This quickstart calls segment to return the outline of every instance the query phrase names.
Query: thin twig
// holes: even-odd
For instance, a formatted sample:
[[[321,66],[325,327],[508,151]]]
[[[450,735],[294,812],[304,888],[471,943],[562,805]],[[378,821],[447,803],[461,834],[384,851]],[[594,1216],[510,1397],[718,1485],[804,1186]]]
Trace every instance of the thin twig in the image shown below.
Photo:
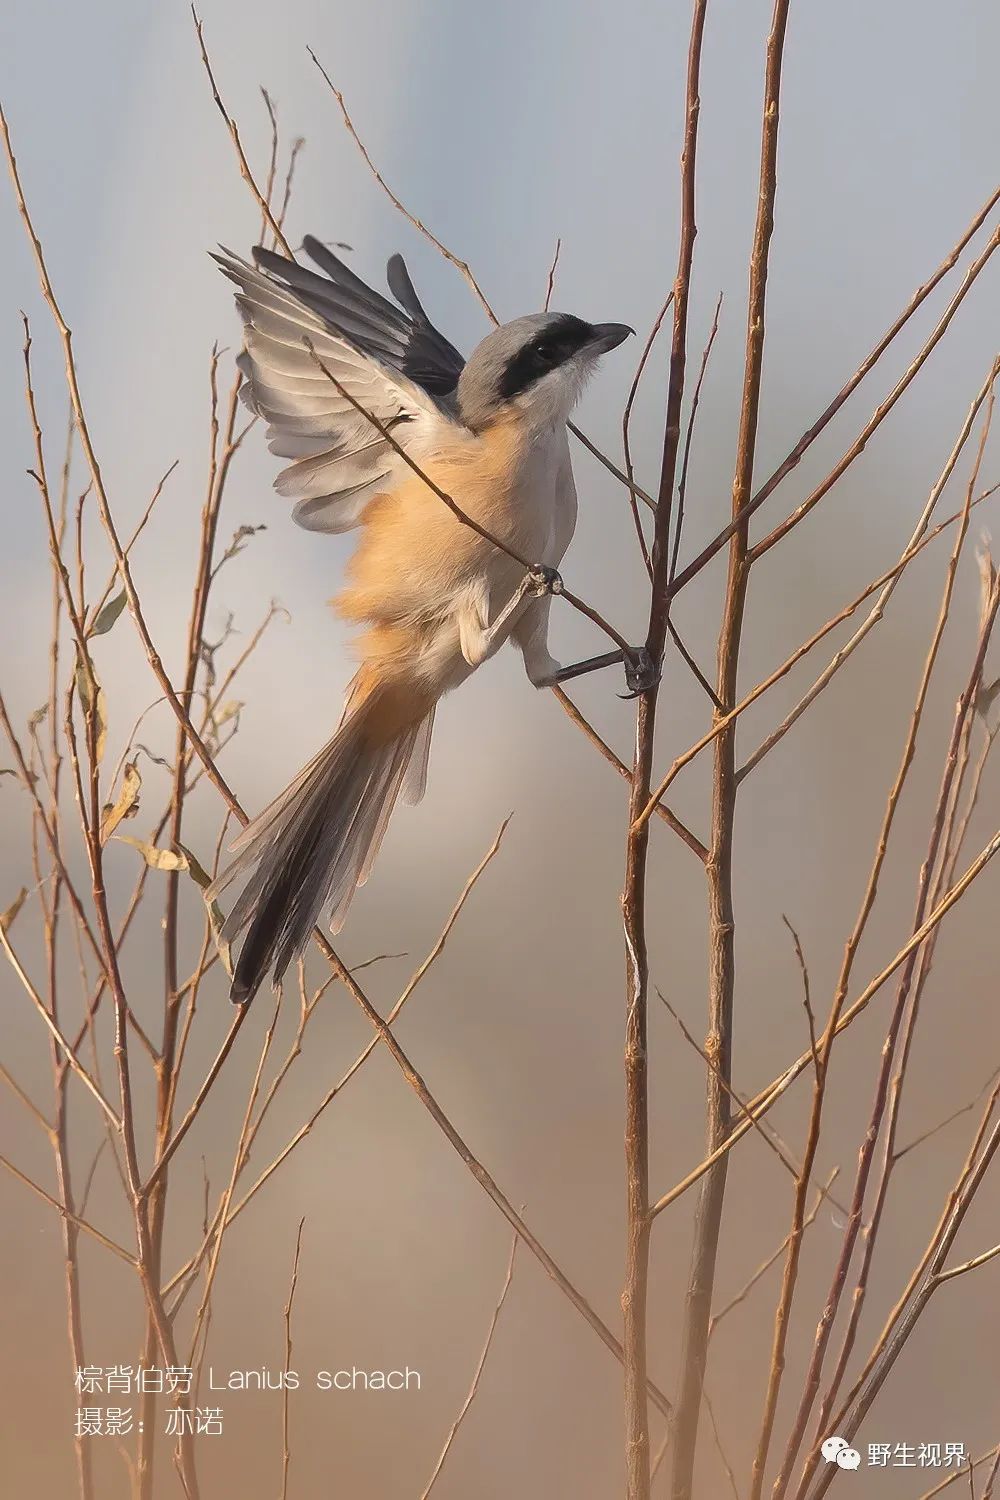
[[[806,1015],[815,1072],[818,1078],[822,1069],[818,1055],[815,1016],[811,1001],[809,973],[799,935],[785,914],[782,914],[782,920],[792,936],[797,961],[799,965],[803,986],[803,1005]]]
[[[467,1414],[477,1393],[482,1375],[490,1350],[501,1312],[512,1282],[518,1239],[514,1233],[504,1281],[489,1326],[480,1358],[473,1376],[471,1384],[462,1406],[450,1429],[429,1480],[421,1494],[421,1500],[427,1500],[443,1467],[459,1429]]]
[[[557,685],[552,690],[553,694],[573,722],[580,728],[603,757],[619,774],[624,780],[631,782],[632,773],[600,736],[561,687]],[[676,816],[670,809],[658,800],[653,810],[681,839],[692,852],[704,863],[708,856],[708,848]]]
[[[555,279],[561,251],[562,242],[561,237],[557,237],[554,253],[548,274],[543,310],[549,311],[555,283]]]
[[[88,1234],[118,1257],[134,1268],[137,1264],[135,1257],[80,1215],[73,1213],[18,1168],[4,1156],[0,1155],[0,1164],[4,1167],[16,1178],[54,1208],[61,1216]]]
[[[214,101],[225,122],[234,146],[242,175],[250,188],[260,208],[264,222],[269,225],[276,242],[290,259],[294,259],[293,253],[283,233],[281,225],[272,212],[268,200],[258,187],[244,152],[236,122],[229,113],[220,95],[204,39],[203,23],[193,4],[191,12],[202,60],[210,85]]]
[[[630,436],[632,411],[645,368],[661,326],[675,294],[671,288],[654,321],[640,356],[626,400],[622,420],[622,434],[625,468],[630,484],[634,478]],[[629,501],[633,522],[643,559],[651,585],[653,581],[652,564],[641,522],[635,493],[630,488]]]
[[[775,1251],[763,1261],[740,1291],[711,1318],[709,1328],[710,1341],[719,1323],[737,1306],[744,1302],[757,1283],[787,1250],[791,1234],[791,1230],[785,1237]],[[831,1197],[830,1190],[839,1173],[839,1167],[833,1169],[826,1181],[818,1190],[815,1203],[803,1222],[803,1232],[814,1222],[823,1203]]]
[[[731,1490],[735,1500],[740,1500],[739,1492],[734,1471],[723,1446],[721,1435],[713,1404],[706,1389],[703,1384],[702,1397],[705,1408],[708,1414],[715,1447]]]
[[[683,529],[689,463],[692,443],[702,386],[713,346],[718,332],[723,296],[720,290],[708,339],[702,355],[701,363],[695,386],[684,442],[680,476],[678,486],[677,511],[669,574],[671,584],[676,574]]]
[[[288,1295],[284,1309],[285,1343],[285,1371],[291,1369],[292,1340],[291,1325],[291,1318],[298,1279],[302,1237],[305,1218],[299,1220]],[[290,1395],[287,1381],[283,1386],[282,1413],[282,1475],[281,1500],[288,1500],[288,1480],[291,1455],[290,1440]]]
[[[768,1133],[768,1127],[758,1118],[754,1116],[746,1100],[730,1083],[719,1078],[720,1086],[724,1088],[731,1100],[750,1125],[758,1132],[765,1144],[775,1155],[796,1182],[802,1170],[780,1140]],[[708,1050],[700,1045],[685,1024],[682,1018],[658,988],[656,993],[673,1018],[687,1043],[701,1058],[708,1070],[719,1076],[718,1063]],[[839,1204],[833,1205],[840,1208]]]
[[[91,1075],[80,1061],[75,1051],[51,1014],[29,978],[11,944],[5,927],[0,923],[0,944],[13,970],[36,1010],[73,1070],[96,1101],[116,1130],[121,1130],[121,1118],[109,1102]]]

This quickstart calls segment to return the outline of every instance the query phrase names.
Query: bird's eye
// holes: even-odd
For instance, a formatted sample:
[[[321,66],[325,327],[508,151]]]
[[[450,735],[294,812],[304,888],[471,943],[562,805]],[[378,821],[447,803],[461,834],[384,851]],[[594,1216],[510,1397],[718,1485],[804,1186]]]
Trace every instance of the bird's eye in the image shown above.
[[[553,363],[555,358],[555,352],[551,345],[539,342],[534,345],[533,351],[535,358],[543,364],[549,365]]]

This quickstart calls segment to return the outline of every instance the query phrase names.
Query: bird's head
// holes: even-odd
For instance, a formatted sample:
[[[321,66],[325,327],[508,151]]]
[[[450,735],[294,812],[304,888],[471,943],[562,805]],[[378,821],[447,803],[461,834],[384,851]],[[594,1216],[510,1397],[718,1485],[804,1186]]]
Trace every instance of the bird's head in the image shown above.
[[[567,419],[588,377],[592,374],[601,356],[619,345],[633,330],[622,323],[591,324],[570,314],[542,313],[527,315],[499,327],[482,340],[465,365],[458,383],[457,394],[461,417],[477,431],[513,411],[539,429]]]

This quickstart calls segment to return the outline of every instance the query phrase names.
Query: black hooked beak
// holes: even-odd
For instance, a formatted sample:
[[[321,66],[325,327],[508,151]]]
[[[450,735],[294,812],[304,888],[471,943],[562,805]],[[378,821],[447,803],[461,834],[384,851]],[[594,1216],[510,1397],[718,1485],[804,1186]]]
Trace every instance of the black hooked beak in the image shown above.
[[[595,354],[602,354],[610,351],[617,347],[628,337],[636,331],[627,325],[619,323],[604,323],[593,325],[593,336],[589,344]]]

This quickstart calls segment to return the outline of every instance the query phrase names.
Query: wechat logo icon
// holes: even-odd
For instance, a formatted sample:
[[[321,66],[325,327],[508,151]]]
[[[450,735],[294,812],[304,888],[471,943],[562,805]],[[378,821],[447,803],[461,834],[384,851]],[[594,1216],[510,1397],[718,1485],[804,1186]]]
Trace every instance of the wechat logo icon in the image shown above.
[[[823,1458],[829,1463],[836,1463],[841,1469],[855,1470],[861,1465],[861,1456],[859,1451],[850,1447],[846,1440],[838,1436],[831,1436],[824,1441],[821,1448]]]

